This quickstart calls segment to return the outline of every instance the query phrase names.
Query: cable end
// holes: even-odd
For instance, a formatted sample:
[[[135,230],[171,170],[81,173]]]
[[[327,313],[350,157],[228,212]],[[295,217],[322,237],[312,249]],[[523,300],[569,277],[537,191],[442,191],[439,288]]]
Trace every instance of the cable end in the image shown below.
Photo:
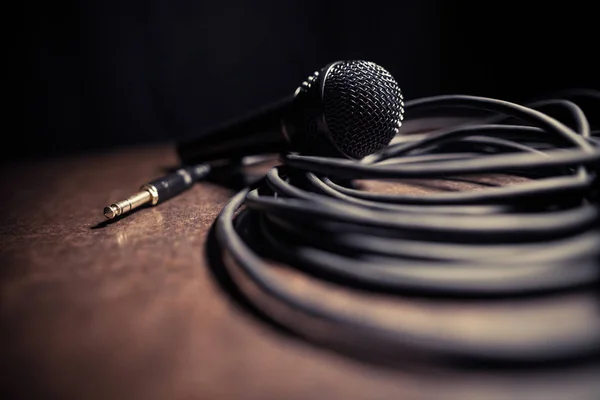
[[[113,219],[119,215],[120,213],[118,212],[119,210],[115,204],[112,205],[104,208],[103,213],[104,211],[104,216],[108,219]]]
[[[108,219],[113,219],[121,215],[131,211],[146,204],[156,204],[158,200],[158,194],[155,188],[150,185],[145,185],[142,191],[139,192],[125,200],[112,204],[104,208],[104,216]]]

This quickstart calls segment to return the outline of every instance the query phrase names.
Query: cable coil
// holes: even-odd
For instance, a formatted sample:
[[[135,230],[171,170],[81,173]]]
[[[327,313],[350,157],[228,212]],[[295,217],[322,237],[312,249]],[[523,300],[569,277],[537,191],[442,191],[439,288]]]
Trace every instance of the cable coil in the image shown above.
[[[438,354],[481,360],[541,360],[596,353],[600,350],[600,338],[562,343],[559,349],[541,346],[539,351],[519,352],[504,348],[458,346],[440,335],[434,340],[416,337],[400,330],[390,330],[359,318],[335,313],[315,300],[300,298],[267,274],[268,263],[263,256],[287,263],[300,270],[349,285],[386,293],[442,297],[505,297],[549,294],[597,284],[600,273],[600,205],[599,198],[600,140],[598,131],[593,131],[581,107],[567,97],[579,97],[600,101],[600,92],[584,91],[571,96],[535,102],[525,106],[494,99],[462,95],[437,96],[407,102],[404,107],[408,116],[444,112],[448,109],[465,108],[490,113],[471,122],[442,128],[426,135],[402,135],[398,142],[359,161],[291,154],[283,155],[283,165],[272,168],[254,187],[242,190],[227,203],[215,222],[216,237],[223,250],[235,260],[235,265],[269,297],[293,309],[327,321],[386,338],[388,342],[423,348]],[[518,183],[469,191],[424,194],[383,194],[359,189],[358,180],[452,179],[491,173],[504,174],[520,178]],[[546,109],[567,111],[569,126],[541,111]],[[260,242],[261,251],[253,243]]]

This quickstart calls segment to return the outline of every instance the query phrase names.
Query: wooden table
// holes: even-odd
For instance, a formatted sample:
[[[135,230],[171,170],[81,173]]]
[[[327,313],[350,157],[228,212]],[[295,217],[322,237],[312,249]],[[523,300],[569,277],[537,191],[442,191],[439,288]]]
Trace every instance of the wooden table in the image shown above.
[[[102,207],[127,196],[140,185],[163,173],[163,169],[178,164],[173,151],[167,146],[126,149],[3,165],[2,170],[3,195],[0,230],[1,292],[0,302],[1,356],[3,388],[24,398],[95,399],[399,399],[420,397],[449,399],[514,398],[594,398],[599,392],[597,367],[535,372],[452,371],[432,368],[421,370],[384,366],[335,352],[282,333],[252,315],[222,288],[205,259],[205,240],[213,220],[232,193],[229,189],[205,182],[157,207],[143,209],[111,224],[103,224]],[[581,325],[586,329],[598,329],[598,297],[574,292],[542,303],[459,304],[451,302],[414,304],[414,299],[399,300],[400,316],[459,334],[508,333],[484,327],[486,319],[522,318],[524,332],[544,331],[560,324]],[[401,185],[395,191],[438,189]]]

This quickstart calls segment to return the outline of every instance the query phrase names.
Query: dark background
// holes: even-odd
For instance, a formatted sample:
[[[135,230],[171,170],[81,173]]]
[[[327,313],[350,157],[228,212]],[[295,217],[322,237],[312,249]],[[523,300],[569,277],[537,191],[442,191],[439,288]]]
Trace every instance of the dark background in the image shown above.
[[[546,92],[569,87],[598,87],[597,32],[593,2],[559,2],[527,7],[521,3],[501,2],[387,1],[300,0],[274,1],[204,1],[174,0],[70,1],[33,4],[26,10],[22,36],[27,38],[28,67],[25,73],[23,135],[13,135],[16,142],[2,147],[3,159],[57,154],[127,145],[168,141],[202,130],[289,93],[312,71],[336,59],[370,59],[387,68],[398,79],[407,99],[443,93],[468,93],[521,101]]]

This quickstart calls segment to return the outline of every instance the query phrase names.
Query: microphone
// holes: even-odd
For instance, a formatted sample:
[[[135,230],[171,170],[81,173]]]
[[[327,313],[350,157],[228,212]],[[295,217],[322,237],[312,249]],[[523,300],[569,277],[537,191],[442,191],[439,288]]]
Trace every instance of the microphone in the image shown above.
[[[178,155],[183,165],[192,165],[221,159],[238,158],[250,155],[291,151],[320,156],[360,159],[388,145],[400,128],[403,119],[404,107],[402,92],[396,81],[388,71],[373,62],[357,60],[333,62],[315,72],[298,87],[294,94],[243,117],[196,137],[178,142],[176,146]]]
[[[373,62],[363,61],[337,61],[327,65],[307,78],[293,94],[250,115],[231,122],[198,137],[178,142],[176,147],[182,166],[179,170],[143,185],[138,192],[128,198],[105,207],[103,213],[107,219],[115,219],[145,205],[156,205],[190,188],[194,182],[206,178],[216,166],[207,162],[239,158],[251,155],[291,151],[320,156],[360,159],[388,145],[400,128],[404,112],[403,96],[397,83],[388,71]]]

